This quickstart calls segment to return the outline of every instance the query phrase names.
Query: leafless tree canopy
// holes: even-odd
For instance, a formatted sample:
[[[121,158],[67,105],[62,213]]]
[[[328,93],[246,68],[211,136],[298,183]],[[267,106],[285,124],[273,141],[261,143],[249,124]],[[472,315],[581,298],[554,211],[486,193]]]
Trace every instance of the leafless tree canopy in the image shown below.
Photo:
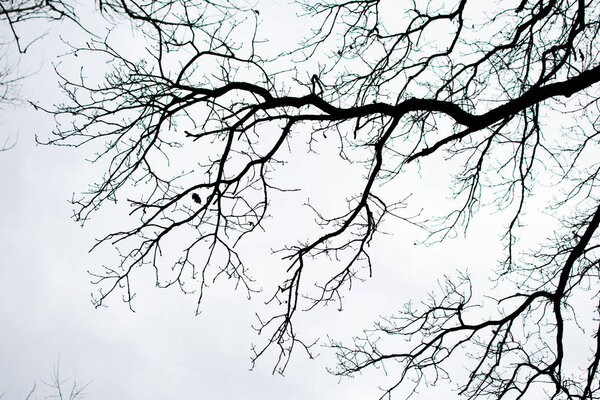
[[[391,0],[299,1],[300,19],[313,28],[301,44],[291,43],[282,54],[273,54],[260,27],[267,24],[259,8],[242,1],[159,0],[155,1],[99,0],[96,7],[111,21],[130,21],[144,45],[136,52],[124,50],[116,36],[88,40],[84,46],[73,42],[72,55],[113,69],[101,80],[58,66],[68,101],[48,110],[56,115],[57,129],[49,143],[70,146],[96,144],[96,160],[105,173],[81,198],[74,199],[76,220],[84,222],[106,202],[129,203],[136,225],[115,220],[115,230],[97,244],[118,247],[121,261],[91,270],[99,289],[93,301],[101,307],[109,296],[121,295],[132,304],[136,274],[141,270],[154,269],[158,287],[176,286],[196,296],[199,307],[208,283],[220,277],[230,278],[250,296],[263,285],[252,280],[252,265],[246,263],[238,245],[268,226],[266,218],[276,206],[272,200],[295,188],[295,181],[274,179],[288,154],[299,157],[298,136],[313,150],[334,142],[341,159],[364,166],[364,178],[346,200],[347,207],[331,214],[310,203],[321,232],[280,249],[284,279],[269,288],[274,314],[259,316],[257,328],[264,342],[254,350],[253,361],[270,349],[278,349],[275,371],[283,372],[295,348],[311,352],[311,345],[293,328],[297,312],[320,305],[340,302],[353,280],[367,278],[374,267],[368,250],[384,219],[396,218],[406,224],[417,224],[429,232],[429,242],[442,241],[467,228],[478,210],[495,210],[506,219],[505,250],[494,279],[513,291],[479,309],[468,275],[447,279],[427,301],[408,306],[349,344],[334,342],[339,362],[333,373],[345,376],[383,365],[397,378],[382,397],[405,385],[421,386],[446,377],[452,361],[467,359],[468,377],[455,383],[466,398],[520,398],[526,394],[554,398],[599,399],[600,334],[598,325],[600,220],[599,174],[600,2],[595,0],[443,1],[396,2]],[[407,173],[425,165],[437,165],[454,173],[453,196],[437,219],[416,215],[409,196],[420,189],[401,185]],[[517,242],[537,227],[524,214],[540,205],[540,198],[547,199],[556,224],[537,248],[524,248]],[[588,351],[567,362],[570,338],[584,330]],[[316,286],[313,277],[316,264],[323,265]],[[398,188],[395,199],[383,190],[391,185]]]

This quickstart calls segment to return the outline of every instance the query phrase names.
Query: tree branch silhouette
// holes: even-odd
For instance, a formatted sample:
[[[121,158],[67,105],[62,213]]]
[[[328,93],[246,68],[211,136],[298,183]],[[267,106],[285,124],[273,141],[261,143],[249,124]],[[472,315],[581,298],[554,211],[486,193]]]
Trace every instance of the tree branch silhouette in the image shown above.
[[[589,351],[586,370],[565,372],[565,338],[577,325],[573,311],[583,295],[585,307],[597,310],[598,225],[600,217],[597,156],[600,121],[598,101],[600,5],[598,1],[525,0],[481,10],[470,1],[397,4],[392,14],[383,0],[299,2],[303,18],[316,24],[310,37],[274,57],[261,37],[262,12],[232,1],[161,1],[157,2],[109,1],[98,3],[104,15],[128,18],[145,39],[144,56],[129,56],[110,35],[71,52],[105,62],[112,69],[100,83],[83,73],[76,77],[57,69],[69,101],[45,110],[56,115],[57,128],[49,143],[66,146],[103,144],[93,160],[106,166],[103,177],[80,198],[74,199],[76,219],[83,223],[107,201],[128,201],[136,224],[107,235],[96,244],[118,247],[120,263],[90,270],[100,288],[93,302],[100,307],[116,291],[131,305],[135,294],[133,286],[137,269],[154,269],[157,287],[179,286],[185,293],[195,293],[199,307],[209,282],[226,276],[250,296],[259,290],[237,244],[267,226],[274,192],[289,192],[295,183],[272,180],[287,151],[296,154],[294,138],[301,135],[312,149],[329,138],[337,140],[340,158],[365,165],[364,179],[347,198],[347,207],[332,216],[310,203],[320,233],[276,251],[283,257],[285,276],[271,287],[273,314],[259,316],[256,330],[267,339],[254,349],[253,362],[271,349],[277,350],[274,372],[284,372],[294,348],[303,348],[311,357],[314,341],[303,339],[293,326],[298,311],[332,303],[340,305],[344,292],[354,280],[367,278],[374,267],[368,250],[385,219],[394,218],[427,229],[430,242],[442,241],[469,227],[471,220],[483,206],[506,214],[505,251],[495,280],[515,283],[515,291],[474,312],[479,299],[473,299],[470,277],[446,278],[440,290],[417,308],[410,305],[349,345],[331,341],[340,358],[335,373],[345,377],[394,360],[399,366],[396,383],[384,391],[383,398],[411,379],[416,386],[450,375],[445,368],[450,359],[470,355],[469,377],[457,387],[465,397],[520,398],[543,387],[551,398],[597,398],[599,345]],[[409,169],[431,162],[453,170],[451,210],[428,220],[410,211],[409,192],[386,197],[380,187],[401,181]],[[557,217],[556,229],[537,250],[519,248],[517,239],[529,233],[521,221],[546,189],[556,195],[549,208]],[[407,350],[382,351],[377,345],[381,336],[397,336]],[[321,259],[330,265],[315,286],[306,280]],[[558,127],[550,115],[566,115]],[[598,326],[585,335],[597,339]]]

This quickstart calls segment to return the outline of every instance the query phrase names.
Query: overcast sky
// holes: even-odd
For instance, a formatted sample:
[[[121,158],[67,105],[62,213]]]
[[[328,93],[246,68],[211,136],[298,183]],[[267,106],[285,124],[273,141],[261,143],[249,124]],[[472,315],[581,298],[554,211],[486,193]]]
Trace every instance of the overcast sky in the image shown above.
[[[263,343],[250,326],[256,322],[255,313],[272,291],[268,290],[249,301],[226,282],[210,288],[200,316],[194,317],[195,298],[173,290],[154,289],[151,275],[134,283],[137,294],[134,313],[115,295],[106,308],[94,309],[89,296],[95,290],[87,270],[103,264],[104,250],[87,253],[96,239],[116,228],[110,209],[100,212],[84,229],[71,219],[72,207],[68,201],[72,195],[81,192],[103,172],[98,166],[84,160],[91,155],[88,150],[35,145],[34,136],[47,137],[54,125],[51,119],[24,104],[17,107],[5,107],[0,114],[2,135],[17,139],[15,147],[0,154],[0,180],[3,193],[0,198],[0,394],[5,393],[3,399],[24,399],[36,381],[41,399],[46,392],[42,380],[47,381],[59,359],[61,374],[66,377],[75,374],[79,383],[90,382],[87,391],[89,399],[267,399],[372,398],[385,381],[380,370],[342,382],[326,372],[325,366],[334,367],[335,360],[330,350],[317,347],[318,359],[310,360],[298,351],[284,377],[270,374],[275,361],[274,353],[261,359],[255,371],[249,372],[252,343]],[[374,244],[374,276],[348,293],[341,313],[332,308],[319,310],[300,316],[297,329],[307,338],[349,339],[371,325],[378,317],[398,310],[406,300],[423,298],[441,274],[467,268],[477,276],[484,276],[495,265],[498,231],[486,228],[488,220],[482,217],[473,225],[471,240],[457,239],[433,248],[412,245],[419,233],[407,224],[396,222],[385,226],[394,235],[378,237]],[[22,81],[21,96],[49,104],[61,100],[50,65],[57,51],[57,32],[52,31],[20,62],[19,71],[34,73]],[[265,235],[250,245],[255,248],[250,257],[264,271],[283,267],[280,257],[270,254],[270,237]],[[334,159],[312,155],[314,162],[342,177],[344,172]],[[325,198],[333,187],[324,184],[317,186]],[[293,233],[295,228],[293,221],[284,220],[283,227]],[[422,202],[436,189],[422,192]],[[284,214],[285,209],[275,207],[274,212]],[[415,181],[423,190],[425,183]],[[411,187],[403,187],[407,195]]]

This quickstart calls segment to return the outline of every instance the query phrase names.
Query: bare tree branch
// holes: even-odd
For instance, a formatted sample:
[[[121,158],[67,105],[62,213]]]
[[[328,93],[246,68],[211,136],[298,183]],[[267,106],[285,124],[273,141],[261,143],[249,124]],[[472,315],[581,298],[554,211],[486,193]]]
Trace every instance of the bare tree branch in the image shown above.
[[[375,0],[299,2],[301,15],[314,30],[304,41],[273,58],[261,31],[261,11],[241,1],[164,0],[149,2],[108,0],[97,3],[105,18],[127,19],[145,39],[144,55],[131,56],[111,34],[71,49],[71,55],[111,68],[103,78],[83,70],[77,77],[56,66],[68,101],[44,109],[55,116],[58,127],[48,143],[65,146],[96,146],[93,160],[103,166],[103,176],[80,197],[74,198],[75,219],[83,223],[107,202],[129,202],[132,217],[96,243],[117,248],[121,261],[90,270],[99,289],[93,301],[98,308],[117,292],[132,307],[137,270],[152,269],[159,287],[175,286],[197,297],[197,313],[209,283],[225,276],[250,297],[260,289],[237,244],[268,226],[274,192],[294,191],[296,182],[274,180],[287,154],[298,155],[298,136],[314,152],[326,143],[335,142],[343,161],[365,165],[364,175],[351,193],[344,193],[347,206],[332,215],[310,201],[318,232],[275,250],[283,259],[283,278],[270,287],[272,313],[259,316],[255,328],[266,340],[253,349],[253,363],[273,348],[277,353],[274,372],[284,372],[294,349],[303,348],[311,358],[314,340],[304,340],[293,325],[298,311],[335,303],[341,308],[342,297],[353,281],[368,278],[375,267],[368,250],[389,217],[423,228],[430,242],[442,241],[469,227],[471,219],[482,209],[498,211],[505,220],[504,251],[495,280],[514,289],[490,303],[474,297],[470,277],[445,278],[439,290],[417,308],[411,304],[348,345],[332,340],[340,361],[335,373],[343,377],[388,363],[398,364],[395,384],[385,390],[382,399],[410,381],[417,387],[452,375],[446,365],[457,360],[468,360],[469,376],[458,384],[458,392],[468,398],[521,398],[543,394],[548,398],[598,399],[598,327],[586,327],[586,337],[594,339],[591,351],[578,358],[581,369],[574,370],[564,361],[571,331],[579,329],[575,310],[581,306],[597,314],[600,206],[598,189],[600,121],[598,86],[600,79],[600,1],[529,0],[485,6],[468,0],[396,3]],[[403,183],[407,172],[427,163],[452,172],[456,179],[448,185],[454,194],[444,210],[428,219],[412,209],[409,191],[387,195],[382,186]],[[549,190],[554,197],[548,208],[556,218],[556,227],[536,249],[520,246],[518,241],[536,230],[536,221],[526,222],[526,215]],[[380,349],[381,337],[398,337],[398,347],[390,351]],[[324,260],[329,267],[314,281],[311,275]]]

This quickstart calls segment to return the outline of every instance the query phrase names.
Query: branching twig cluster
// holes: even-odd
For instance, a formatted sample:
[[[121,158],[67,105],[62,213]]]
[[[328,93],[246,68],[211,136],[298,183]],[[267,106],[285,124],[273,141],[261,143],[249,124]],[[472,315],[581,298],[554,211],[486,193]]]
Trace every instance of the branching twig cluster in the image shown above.
[[[236,245],[242,238],[266,227],[273,191],[287,191],[295,182],[276,182],[271,178],[287,151],[295,152],[294,137],[301,134],[312,150],[320,140],[338,140],[341,157],[352,162],[351,150],[362,151],[366,173],[358,191],[348,196],[347,208],[330,217],[311,204],[322,233],[281,249],[287,272],[269,301],[279,310],[259,320],[257,330],[268,338],[262,347],[254,348],[254,361],[272,347],[279,350],[275,371],[283,371],[295,346],[310,351],[312,345],[299,337],[293,325],[295,312],[322,304],[341,303],[342,290],[373,267],[368,249],[384,218],[392,216],[426,227],[432,241],[442,240],[465,228],[479,209],[492,206],[507,213],[506,252],[498,276],[517,281],[518,291],[499,300],[486,319],[469,313],[473,305],[468,277],[446,282],[443,291],[418,308],[410,307],[349,346],[333,342],[340,355],[339,375],[349,375],[391,359],[402,365],[397,383],[428,376],[445,376],[445,362],[464,350],[476,361],[459,392],[470,397],[518,398],[543,386],[552,398],[597,398],[599,352],[596,346],[585,370],[574,377],[563,369],[566,331],[573,328],[571,299],[584,293],[597,304],[599,196],[597,192],[599,119],[598,107],[600,3],[596,1],[524,0],[484,10],[469,0],[392,5],[381,0],[301,2],[304,15],[317,22],[312,36],[274,60],[261,57],[261,11],[234,1],[165,0],[148,2],[122,0],[98,3],[106,15],[128,17],[146,39],[145,56],[132,60],[110,35],[71,52],[105,60],[113,69],[100,84],[86,77],[60,73],[69,101],[49,111],[57,116],[58,128],[50,143],[69,146],[103,143],[94,161],[106,163],[105,176],[81,198],[74,199],[76,219],[83,222],[106,201],[129,201],[136,226],[112,233],[98,243],[115,245],[121,252],[121,263],[92,271],[100,288],[95,304],[100,307],[113,292],[123,290],[125,302],[131,303],[136,268],[154,268],[158,287],[177,285],[185,292],[195,292],[199,305],[208,283],[222,275],[234,280],[250,295],[257,289]],[[439,158],[440,153],[463,166],[456,172],[450,211],[431,223],[404,212],[410,193],[400,193],[394,200],[381,195],[380,184],[398,182],[407,170]],[[526,211],[542,186],[536,183],[541,174],[556,187],[557,231],[539,251],[527,255],[517,245]],[[306,277],[315,259],[329,259],[332,266],[324,280],[311,289]],[[384,352],[378,348],[377,335],[399,336],[407,351]],[[573,126],[552,126],[546,117],[559,109],[578,120]],[[598,337],[597,326],[588,336]]]

